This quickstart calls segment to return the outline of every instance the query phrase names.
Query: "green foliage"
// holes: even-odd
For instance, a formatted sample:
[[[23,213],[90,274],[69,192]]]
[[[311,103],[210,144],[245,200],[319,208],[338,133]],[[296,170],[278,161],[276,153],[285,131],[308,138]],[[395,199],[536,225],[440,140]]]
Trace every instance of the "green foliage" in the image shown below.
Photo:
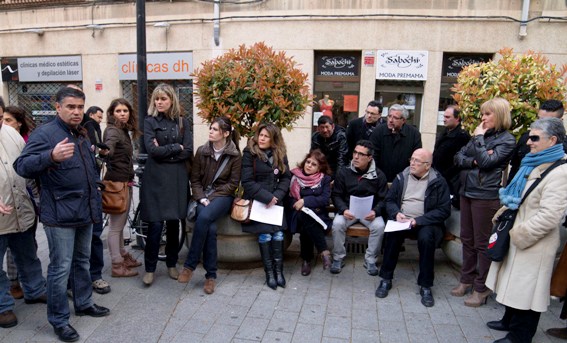
[[[512,125],[511,129],[517,137],[529,129],[529,124],[537,118],[537,114],[540,104],[546,100],[556,99],[564,102],[567,91],[565,76],[567,72],[567,64],[558,69],[555,65],[550,65],[548,59],[540,54],[530,51],[522,55],[514,55],[512,49],[506,48],[497,52],[502,56],[498,61],[492,60],[486,63],[474,64],[466,67],[459,73],[457,82],[451,90],[455,93],[453,97],[461,109],[463,127],[471,132],[477,127],[481,120],[480,105],[486,101],[495,97],[505,98],[511,104]]]
[[[252,136],[254,128],[261,122],[270,122],[281,128],[291,129],[293,123],[303,116],[306,107],[312,101],[306,81],[307,74],[298,69],[293,59],[286,56],[284,52],[277,52],[260,41],[249,48],[242,44],[237,50],[233,49],[215,59],[204,62],[201,67],[195,71],[197,106],[200,111],[198,115],[207,122],[211,122],[215,117],[224,116],[229,118],[234,128],[243,136]]]

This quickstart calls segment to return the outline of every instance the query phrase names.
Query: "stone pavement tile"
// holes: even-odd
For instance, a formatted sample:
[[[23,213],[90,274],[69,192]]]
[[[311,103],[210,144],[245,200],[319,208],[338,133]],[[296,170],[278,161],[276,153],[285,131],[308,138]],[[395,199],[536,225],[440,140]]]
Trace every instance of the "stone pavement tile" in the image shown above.
[[[213,326],[200,342],[209,342],[213,343],[224,342],[230,342],[238,330],[238,326],[225,325],[225,324],[221,322],[216,322]],[[185,342],[190,342],[189,340]]]
[[[299,322],[303,324],[308,324],[323,325],[325,322],[326,306],[319,305],[315,304],[306,304],[302,307],[299,318]]]
[[[278,302],[281,297],[284,293],[284,288],[279,287],[278,286],[276,290],[272,290],[272,289],[266,286],[265,288],[261,289],[258,293],[256,300],[257,301],[267,301]]]
[[[189,331],[180,331],[173,339],[169,340],[160,338],[159,343],[177,343],[198,342],[202,342],[204,335],[205,334]],[[148,341],[140,341],[140,343],[143,342],[150,342]]]
[[[320,343],[322,338],[323,329],[323,325],[307,324],[308,323],[299,322],[296,327],[293,335],[292,342],[295,343]]]
[[[234,337],[240,339],[245,339],[259,341],[263,338],[267,327],[269,323],[269,319],[250,318],[246,317],[242,324],[239,328]]]
[[[239,289],[232,298],[229,303],[231,305],[238,305],[242,306],[251,307],[257,297],[259,292],[252,290],[251,290],[246,287]]]
[[[397,342],[401,343],[410,342],[404,321],[391,321],[379,320],[380,342]]]
[[[223,305],[224,311],[220,313],[218,319],[217,317],[216,323],[223,323],[229,325],[240,326],[244,320],[248,311],[249,311],[249,307],[237,305]]]
[[[380,333],[377,329],[375,330],[357,329],[353,329],[352,332],[352,336],[351,340],[352,342],[361,343],[379,343],[380,341]]]
[[[542,343],[561,342],[565,343],[565,340],[557,339],[552,337],[545,334],[545,331],[540,328],[538,328],[532,340],[532,342]],[[563,327],[565,326],[560,326]]]
[[[357,309],[353,309],[352,314],[352,325],[353,329],[376,330],[378,330],[378,317],[376,309],[369,310]]]
[[[328,315],[326,317],[323,332],[323,337],[328,337],[346,339],[350,339],[351,331],[351,321],[349,317],[341,317]]]
[[[266,319],[270,320],[272,317],[277,305],[276,301],[259,300],[254,302],[247,314],[246,317]]]
[[[378,312],[378,317],[379,321],[404,321],[404,315],[402,309],[400,297],[396,289],[392,289],[387,297],[382,299],[374,297]]]
[[[377,310],[376,303],[377,298],[375,296],[375,287],[371,288],[373,289],[367,290],[362,290],[354,289],[352,295],[352,306],[353,310],[357,309],[368,310],[370,309],[375,311]]]
[[[199,311],[218,314],[223,313],[226,309],[226,305],[230,302],[232,298],[224,295],[215,295],[217,294],[207,295],[203,294],[204,299],[199,309]]]
[[[343,339],[331,337],[326,337],[324,336],[321,341],[321,343],[347,343],[351,342],[351,341],[347,339]]]
[[[33,305],[25,305],[17,307],[13,310],[15,314],[18,319],[18,324],[16,328],[20,330],[27,330],[38,331],[47,324],[47,312],[46,305],[40,304],[35,304]],[[3,331],[7,329],[2,329]]]
[[[405,313],[405,321],[408,334],[412,342],[433,342],[437,341],[436,333],[430,319],[429,314],[415,313]]]
[[[33,330],[17,329],[13,329],[15,330],[10,330],[10,332],[5,335],[3,335],[3,337],[2,341],[5,342],[28,342],[34,340],[34,338],[37,334],[37,331]],[[55,339],[55,336],[51,337],[49,338]],[[7,329],[3,329],[1,330],[5,330]]]
[[[167,322],[165,327],[162,332],[159,339],[164,342],[168,342],[175,339],[178,334],[182,331],[189,317],[185,318],[175,317],[171,316]]]
[[[449,304],[446,297],[442,294],[438,294],[434,288],[433,292],[435,300],[435,305],[428,309],[429,316],[433,325],[459,325],[453,312],[452,308]]]
[[[328,292],[317,290],[319,289],[309,289],[307,293],[305,294],[304,303],[306,305],[315,305],[326,306],[329,300],[329,296]]]
[[[221,316],[221,312],[211,312],[206,309],[203,308],[203,307],[199,307],[201,308],[198,308],[190,319],[193,320],[197,320],[207,322],[214,322],[218,319],[217,318]]]
[[[278,309],[283,310],[285,310],[295,312],[299,312],[303,306],[304,302],[304,296],[302,295],[283,295],[280,299],[279,303],[278,304]]]
[[[456,325],[439,324],[435,324],[434,327],[437,337],[439,343],[467,343],[467,341],[461,330],[460,326]]]
[[[290,343],[292,340],[292,333],[288,332],[270,331],[269,329],[265,334],[261,342],[266,343]]]
[[[267,330],[272,331],[293,333],[296,325],[299,318],[299,312],[293,312],[277,309],[273,314],[269,324]]]
[[[494,338],[490,331],[478,313],[476,316],[456,316],[457,320],[466,339],[470,342],[489,342],[494,340]]]
[[[331,298],[329,299],[326,312],[327,316],[335,316],[346,317],[350,318],[352,315],[352,294],[347,297],[341,298]]]
[[[203,335],[207,334],[215,322],[216,318],[192,318],[187,320],[185,324],[181,329],[183,331],[193,332],[203,334]]]
[[[427,313],[427,308],[421,304],[421,298],[419,294],[419,288],[414,285],[409,287],[405,286],[399,286],[398,289],[403,310],[406,313]]]

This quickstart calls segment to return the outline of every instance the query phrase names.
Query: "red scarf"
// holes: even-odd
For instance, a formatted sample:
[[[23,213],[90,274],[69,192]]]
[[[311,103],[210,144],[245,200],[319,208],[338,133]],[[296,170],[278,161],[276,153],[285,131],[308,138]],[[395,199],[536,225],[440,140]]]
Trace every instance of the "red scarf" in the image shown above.
[[[305,175],[300,168],[295,168],[290,171],[293,175],[291,180],[290,189],[290,195],[296,200],[300,200],[300,192],[301,188],[312,188],[319,185],[324,177],[323,173],[319,172],[309,175]]]

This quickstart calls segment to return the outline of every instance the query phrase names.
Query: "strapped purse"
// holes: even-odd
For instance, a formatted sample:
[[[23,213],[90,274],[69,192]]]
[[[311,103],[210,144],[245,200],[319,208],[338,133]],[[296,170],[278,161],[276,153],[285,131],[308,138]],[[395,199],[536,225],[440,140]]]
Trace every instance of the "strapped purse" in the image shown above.
[[[204,190],[207,197],[214,192],[214,188],[212,186],[213,184],[219,176],[220,174],[226,166],[228,162],[229,158],[229,156],[225,156],[219,168],[215,174],[211,183],[208,187]],[[195,221],[196,219],[196,211],[198,204],[197,200],[191,199],[189,202],[187,212],[187,220],[191,221]]]

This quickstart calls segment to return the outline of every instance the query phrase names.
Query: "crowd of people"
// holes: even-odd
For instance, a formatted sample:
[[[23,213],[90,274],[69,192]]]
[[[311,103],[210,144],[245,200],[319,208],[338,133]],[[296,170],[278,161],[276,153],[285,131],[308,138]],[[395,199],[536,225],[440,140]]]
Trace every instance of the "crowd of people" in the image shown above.
[[[259,123],[241,153],[239,145],[240,137],[226,117],[215,118],[209,125],[208,140],[194,152],[192,132],[173,87],[162,83],[153,90],[141,140],[149,156],[141,180],[140,199],[141,217],[148,225],[143,264],[145,271],[141,281],[148,287],[154,283],[162,230],[166,226],[166,261],[168,277],[187,284],[201,261],[206,272],[203,291],[209,295],[215,292],[217,273],[217,219],[228,215],[238,190],[243,198],[260,203],[268,209],[278,205],[284,208],[280,224],[253,219],[242,224],[242,231],[256,235],[267,287],[274,289],[287,287],[284,272],[284,231],[300,234],[301,276],[309,275],[319,255],[323,269],[335,274],[341,273],[347,252],[345,246],[347,228],[358,222],[370,230],[363,265],[369,275],[381,277],[375,296],[384,299],[393,287],[394,273],[405,238],[416,238],[419,255],[418,285],[422,305],[432,307],[436,302],[433,294],[435,249],[441,245],[452,208],[460,209],[463,263],[458,284],[451,291],[452,296],[464,298],[464,306],[481,307],[492,293],[505,308],[503,319],[487,323],[488,327],[509,333],[495,342],[532,342],[540,316],[549,306],[550,281],[567,205],[567,165],[563,165],[567,146],[561,101],[544,101],[535,122],[517,144],[511,132],[510,104],[503,98],[494,98],[481,105],[482,120],[471,136],[462,128],[459,107],[449,106],[443,114],[445,129],[438,137],[433,152],[423,148],[419,130],[407,123],[409,112],[401,105],[390,105],[386,119],[381,120],[382,103],[369,101],[363,116],[350,122],[346,130],[333,122],[332,116],[322,116],[312,137],[310,150],[296,166],[289,166],[285,141],[279,128],[270,123]],[[93,303],[92,292],[109,293],[111,285],[102,278],[103,261],[101,180],[128,183],[127,211],[109,214],[108,244],[112,277],[136,277],[141,264],[125,249],[122,233],[127,220],[134,179],[134,145],[142,135],[138,128],[138,117],[127,99],[114,99],[106,111],[106,129],[102,132],[103,109],[94,105],[84,113],[85,93],[71,85],[60,89],[55,98],[56,119],[36,128],[23,109],[0,102],[0,157],[3,162],[0,171],[0,263],[6,254],[8,273],[0,271],[0,328],[17,325],[13,298],[23,298],[26,304],[47,303],[47,317],[60,341],[78,341],[79,333],[69,324],[70,312],[67,296],[71,295],[76,316],[106,317],[111,310]],[[491,236],[492,222],[505,209],[519,210],[510,235],[510,249],[502,262],[492,262],[485,253]],[[181,271],[177,269],[180,223],[184,225],[190,201],[196,205],[191,243]],[[46,280],[42,276],[35,238],[38,217],[46,232],[50,258]],[[387,221],[405,225],[405,230],[386,230]],[[552,328],[548,334],[560,337],[566,330]],[[369,204],[363,213],[355,200]],[[332,247],[327,246],[327,232],[332,232]],[[512,160],[512,174],[506,174]]]

